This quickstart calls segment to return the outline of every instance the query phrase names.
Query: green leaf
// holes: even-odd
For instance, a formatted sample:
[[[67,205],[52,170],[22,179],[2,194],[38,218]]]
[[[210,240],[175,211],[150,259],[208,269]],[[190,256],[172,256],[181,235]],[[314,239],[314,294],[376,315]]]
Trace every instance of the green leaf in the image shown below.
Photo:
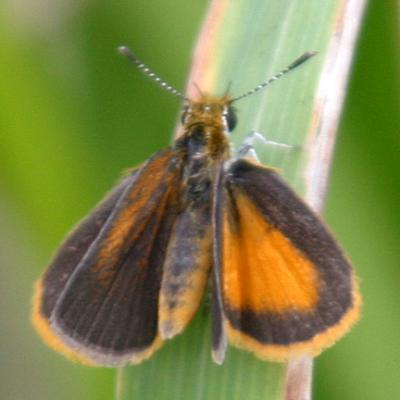
[[[289,182],[301,193],[308,184],[305,180],[304,172],[311,156],[306,146],[306,140],[310,140],[310,132],[315,134],[315,99],[325,55],[337,28],[336,21],[345,8],[341,1],[255,1],[238,0],[230,2],[224,1],[214,2],[211,7],[198,43],[188,89],[189,97],[197,95],[193,82],[203,91],[215,95],[223,95],[228,87],[234,98],[250,90],[284,68],[306,51],[318,51],[319,55],[262,91],[246,98],[235,104],[239,111],[239,123],[232,136],[233,146],[238,148],[248,133],[255,131],[261,132],[269,140],[292,145],[292,149],[283,149],[277,146],[267,146],[261,141],[255,142],[254,147],[261,160],[279,169]],[[288,370],[286,364],[264,362],[245,352],[230,347],[224,364],[219,366],[213,364],[210,355],[210,318],[201,311],[183,335],[170,341],[149,361],[138,367],[128,367],[120,370],[117,385],[117,399],[206,399],[211,400],[306,399],[310,391],[311,363],[306,360]],[[346,61],[339,73],[341,85],[345,85],[348,67]],[[336,118],[330,125],[334,132],[342,98],[338,98],[339,107],[335,114]],[[326,173],[316,183],[323,193]],[[347,50],[352,50],[356,28],[347,44]],[[332,146],[324,146],[321,151],[329,157]],[[359,22],[360,11],[353,16]],[[312,168],[318,168],[318,163],[313,162]]]

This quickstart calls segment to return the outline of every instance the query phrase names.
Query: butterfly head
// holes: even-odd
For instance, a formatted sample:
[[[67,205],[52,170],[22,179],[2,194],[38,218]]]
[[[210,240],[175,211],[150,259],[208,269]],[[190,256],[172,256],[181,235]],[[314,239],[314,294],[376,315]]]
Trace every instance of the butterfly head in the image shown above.
[[[215,97],[204,95],[202,95],[199,99],[194,101],[186,100],[182,110],[181,119],[182,124],[187,128],[190,128],[194,126],[199,126],[219,128],[223,129],[225,131],[230,132],[235,128],[237,121],[235,109],[231,104],[231,97],[226,96],[220,97]]]

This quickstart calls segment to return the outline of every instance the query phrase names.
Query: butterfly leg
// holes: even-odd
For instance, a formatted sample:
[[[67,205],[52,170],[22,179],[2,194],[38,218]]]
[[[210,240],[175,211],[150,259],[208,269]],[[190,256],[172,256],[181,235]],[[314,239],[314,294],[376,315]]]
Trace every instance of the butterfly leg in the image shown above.
[[[268,145],[275,146],[279,147],[283,149],[294,149],[300,146],[291,145],[270,140],[266,139],[262,133],[255,131],[251,131],[245,138],[237,152],[237,157],[240,158],[249,156],[257,160],[258,158],[256,152],[254,148],[254,143],[257,141],[261,141],[263,144]]]

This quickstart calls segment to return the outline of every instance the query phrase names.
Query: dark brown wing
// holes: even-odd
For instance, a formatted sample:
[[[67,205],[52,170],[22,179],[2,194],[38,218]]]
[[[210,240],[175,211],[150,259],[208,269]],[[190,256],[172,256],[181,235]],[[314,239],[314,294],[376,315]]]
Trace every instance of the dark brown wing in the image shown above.
[[[122,182],[71,235],[60,249],[54,261],[37,285],[34,308],[34,322],[44,339],[52,346],[74,359],[87,363],[107,365],[120,365],[129,362],[136,363],[151,355],[161,344],[157,329],[159,293],[162,268],[172,227],[177,211],[177,200],[181,178],[181,162],[170,149],[158,153],[139,169],[126,178]]]

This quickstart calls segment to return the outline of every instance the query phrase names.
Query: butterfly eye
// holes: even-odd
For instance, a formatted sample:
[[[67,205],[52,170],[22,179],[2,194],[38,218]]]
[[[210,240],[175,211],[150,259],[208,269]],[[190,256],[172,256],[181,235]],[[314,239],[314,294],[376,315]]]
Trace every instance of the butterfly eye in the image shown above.
[[[224,112],[224,114],[229,132],[230,131],[232,131],[235,127],[237,123],[237,118],[235,110],[232,106],[228,106],[228,107],[225,114]]]

